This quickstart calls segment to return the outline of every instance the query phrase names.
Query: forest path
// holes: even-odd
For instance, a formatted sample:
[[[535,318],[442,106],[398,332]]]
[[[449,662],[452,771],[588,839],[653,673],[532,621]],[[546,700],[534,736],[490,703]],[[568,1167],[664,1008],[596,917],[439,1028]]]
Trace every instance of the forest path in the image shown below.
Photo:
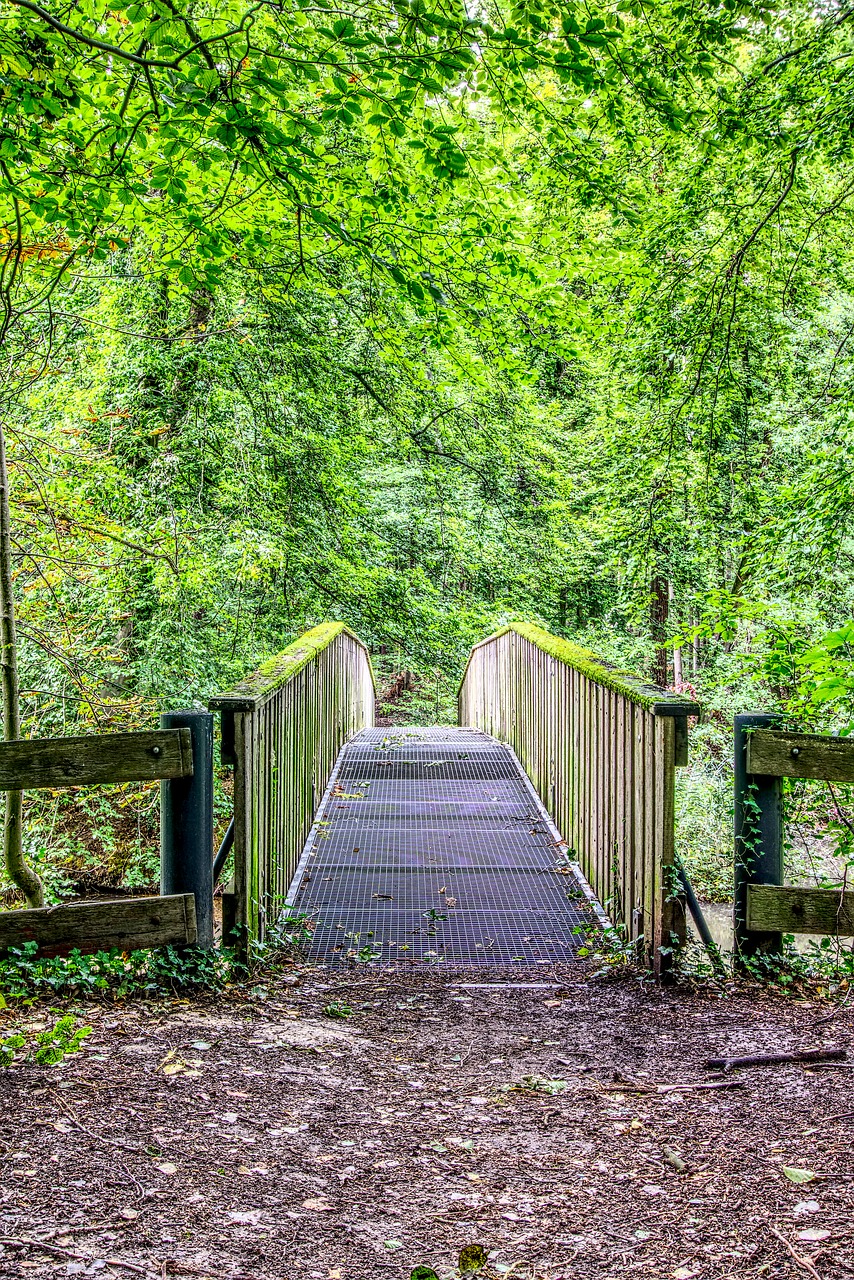
[[[0,1210],[0,1277],[58,1280],[73,1274],[107,1280],[195,1277],[199,1280],[408,1280],[415,1265],[427,1264],[444,1280],[459,1279],[454,1263],[462,1247],[476,1242],[490,1254],[482,1280],[772,1280],[805,1280],[804,1258],[823,1280],[845,1280],[853,1271],[850,1066],[749,1068],[716,1083],[703,1064],[711,1056],[852,1043],[854,1010],[772,997],[728,983],[732,991],[657,987],[638,974],[602,980],[581,960],[544,968],[360,967],[353,972],[306,968],[264,975],[215,999],[155,999],[79,1007],[92,1032],[82,1052],[56,1067],[21,1064],[2,1074],[0,1136],[4,1169]]]
[[[571,959],[596,919],[593,907],[563,856],[560,836],[509,746],[470,728],[365,729],[342,749],[288,895],[290,905],[316,923],[309,958],[331,964],[367,958],[422,960],[460,964],[546,963]]]

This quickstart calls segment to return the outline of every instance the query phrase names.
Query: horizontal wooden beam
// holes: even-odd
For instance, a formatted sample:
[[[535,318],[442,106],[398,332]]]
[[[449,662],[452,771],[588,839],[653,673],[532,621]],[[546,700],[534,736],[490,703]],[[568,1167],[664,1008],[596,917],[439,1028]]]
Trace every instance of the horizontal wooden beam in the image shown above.
[[[0,791],[27,790],[162,779],[189,776],[193,773],[192,747],[190,729],[180,729],[47,739],[22,740],[0,743]]]
[[[824,780],[834,782],[854,782],[854,738],[838,738],[825,735],[798,733],[779,730],[759,729],[750,734],[747,747],[747,769],[749,773],[769,776]]]
[[[195,899],[193,894],[70,903],[42,909],[0,912],[0,951],[32,941],[38,943],[39,954],[47,956],[65,954],[74,949],[89,953],[116,948],[134,950],[169,945],[188,945],[197,941]]]
[[[849,936],[854,935],[854,892],[837,890],[763,885],[749,885],[747,891],[747,928],[754,931]]]

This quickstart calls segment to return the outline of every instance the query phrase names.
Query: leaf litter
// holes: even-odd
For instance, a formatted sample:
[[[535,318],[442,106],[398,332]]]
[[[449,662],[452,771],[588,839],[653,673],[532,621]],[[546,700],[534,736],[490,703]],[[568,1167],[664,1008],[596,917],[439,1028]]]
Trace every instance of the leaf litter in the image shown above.
[[[20,1065],[6,1072],[0,1118],[3,1170],[0,1276],[54,1277],[70,1273],[122,1276],[329,1280],[441,1280],[464,1275],[530,1280],[616,1280],[624,1275],[706,1280],[802,1276],[817,1270],[823,1280],[852,1275],[850,1119],[824,1119],[849,1103],[843,1076],[793,1064],[741,1074],[741,1089],[710,1089],[705,1059],[810,1043],[816,1007],[743,992],[730,997],[593,979],[581,965],[538,969],[526,985],[524,970],[425,971],[402,966],[350,975],[309,969],[218,1000],[134,1002],[118,1010],[95,1005],[82,1010],[99,1053],[55,1067]],[[330,1003],[352,1010],[345,1021],[323,1013]]]

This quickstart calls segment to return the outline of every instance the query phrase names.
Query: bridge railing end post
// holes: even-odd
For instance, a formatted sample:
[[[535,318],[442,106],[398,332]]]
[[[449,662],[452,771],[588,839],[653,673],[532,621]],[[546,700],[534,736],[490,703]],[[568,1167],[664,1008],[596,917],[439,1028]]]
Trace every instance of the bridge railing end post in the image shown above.
[[[186,710],[161,714],[161,728],[190,728],[193,756],[193,775],[186,777],[168,779],[161,782],[161,895],[193,893],[195,897],[198,938],[198,946],[211,949],[214,942],[213,915],[213,715],[207,711]]]

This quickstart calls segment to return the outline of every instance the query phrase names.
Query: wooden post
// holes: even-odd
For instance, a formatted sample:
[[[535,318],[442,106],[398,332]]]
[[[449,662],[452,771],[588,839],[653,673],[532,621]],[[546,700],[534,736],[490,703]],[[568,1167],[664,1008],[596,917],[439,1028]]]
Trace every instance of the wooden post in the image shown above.
[[[192,737],[193,759],[193,774],[188,777],[173,778],[161,781],[161,895],[193,893],[195,897],[198,946],[205,948],[213,947],[213,717],[210,713],[189,710],[162,714],[159,722],[164,729],[189,728]]]
[[[783,827],[782,778],[769,775],[749,773],[747,754],[749,738],[753,730],[771,728],[777,723],[777,716],[765,713],[746,713],[735,716],[734,724],[734,825],[735,845],[734,948],[737,963],[759,953],[778,954],[782,951],[782,933],[778,931],[761,931],[748,929],[747,899],[749,885],[781,885],[783,881]]]

